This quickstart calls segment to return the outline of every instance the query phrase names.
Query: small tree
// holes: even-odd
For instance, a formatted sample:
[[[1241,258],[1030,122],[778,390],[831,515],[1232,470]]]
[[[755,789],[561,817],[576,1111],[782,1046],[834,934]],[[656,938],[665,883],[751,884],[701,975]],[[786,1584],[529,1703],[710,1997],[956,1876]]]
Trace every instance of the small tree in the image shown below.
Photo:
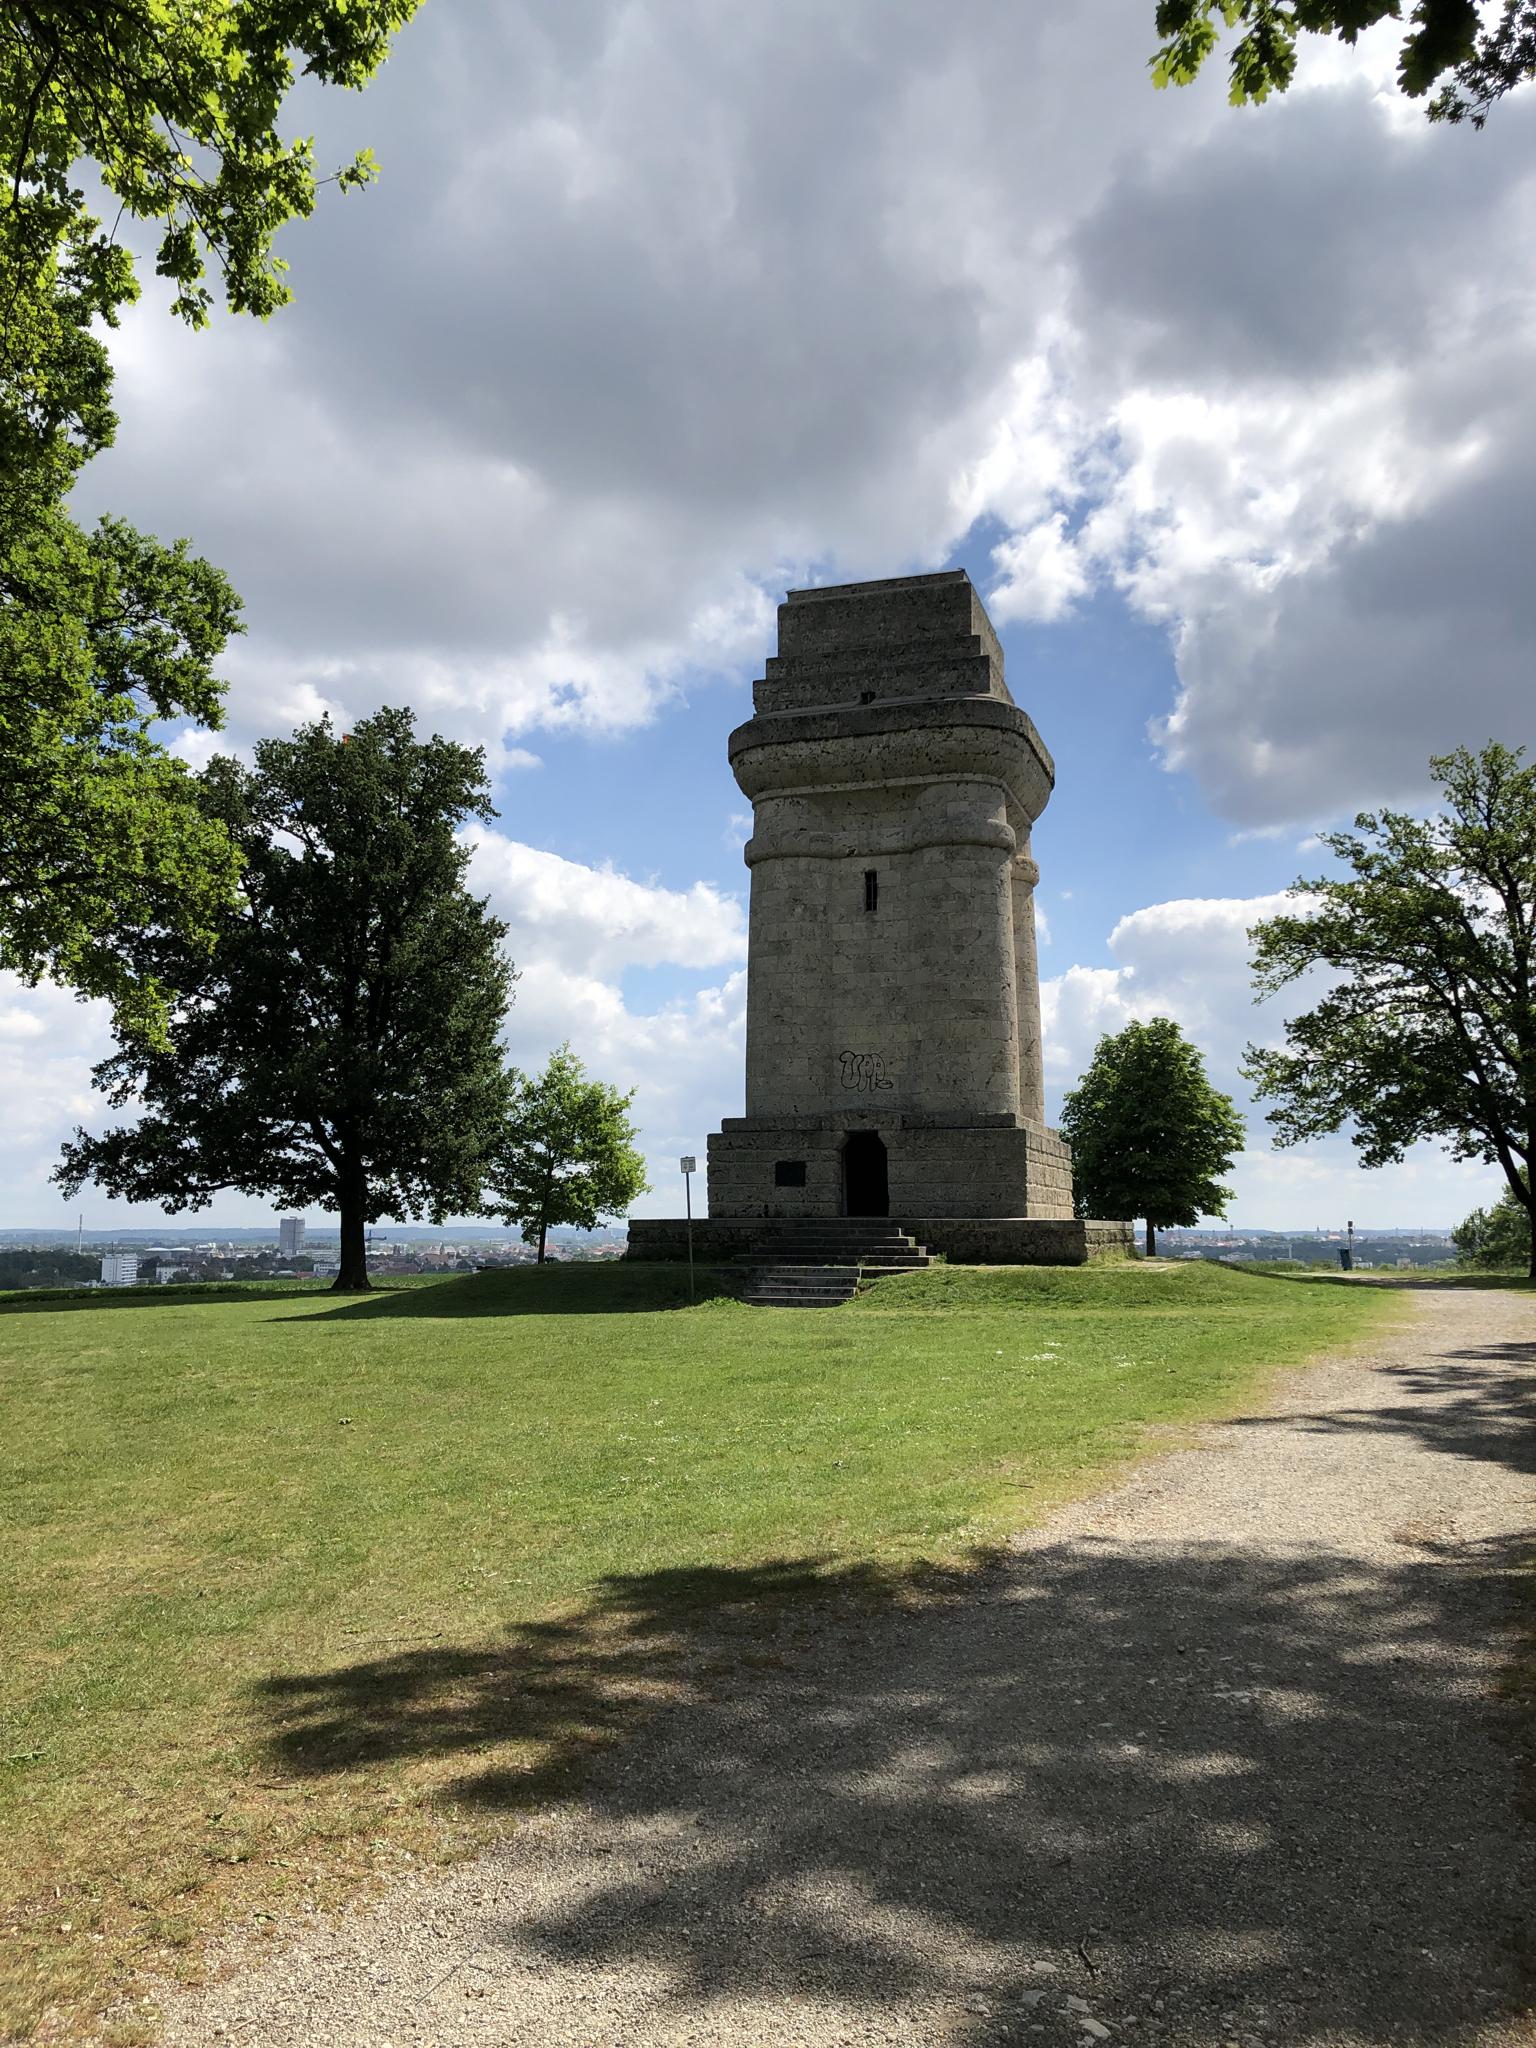
[[[1532,1229],[1530,1216],[1507,1190],[1491,1210],[1477,1209],[1452,1231],[1452,1237],[1457,1249],[1458,1263],[1472,1268],[1521,1271],[1530,1268]]]
[[[525,1242],[537,1244],[537,1263],[545,1263],[548,1229],[559,1224],[591,1229],[600,1221],[623,1213],[646,1188],[643,1158],[634,1145],[637,1134],[627,1115],[633,1096],[586,1076],[584,1066],[566,1043],[553,1053],[544,1072],[536,1078],[510,1070],[511,1104],[492,1156],[483,1213],[521,1224]]]
[[[202,1207],[224,1187],[269,1197],[284,1209],[318,1205],[340,1214],[339,1291],[367,1288],[365,1226],[385,1216],[465,1214],[477,1208],[485,1157],[504,1117],[508,1088],[498,1041],[512,975],[499,946],[505,929],[462,884],[468,856],[455,831],[467,817],[491,818],[482,752],[435,738],[418,743],[408,711],[386,710],[339,737],[326,720],[257,747],[254,770],[220,757],[199,778],[208,814],[222,822],[243,859],[242,899],[206,955],[175,934],[150,935],[136,965],[172,994],[166,1042],[119,1024],[119,1049],[95,1074],[115,1106],[142,1101],[141,1121],[94,1138],[78,1130],[55,1177],[71,1193],[89,1178],[115,1195],[179,1210]]]
[[[1286,1022],[1283,1049],[1249,1048],[1247,1071],[1276,1106],[1268,1116],[1284,1146],[1353,1126],[1355,1145],[1369,1168],[1394,1163],[1418,1139],[1441,1138],[1456,1157],[1499,1164],[1514,1202],[1530,1216],[1536,1137],[1536,769],[1521,766],[1522,755],[1492,743],[1475,757],[1464,749],[1430,763],[1449,800],[1446,811],[1425,821],[1394,812],[1358,815],[1355,833],[1324,833],[1323,842],[1350,873],[1294,884],[1295,911],[1255,926],[1255,978],[1261,993],[1276,993],[1316,967],[1331,970],[1332,986],[1315,1008]]]
[[[1100,1039],[1090,1069],[1064,1103],[1060,1128],[1072,1147],[1079,1213],[1146,1219],[1146,1255],[1155,1256],[1157,1228],[1193,1225],[1201,1215],[1224,1215],[1232,1190],[1218,1183],[1244,1145],[1245,1127],[1230,1099],[1208,1082],[1200,1053],[1171,1019],[1159,1017]]]

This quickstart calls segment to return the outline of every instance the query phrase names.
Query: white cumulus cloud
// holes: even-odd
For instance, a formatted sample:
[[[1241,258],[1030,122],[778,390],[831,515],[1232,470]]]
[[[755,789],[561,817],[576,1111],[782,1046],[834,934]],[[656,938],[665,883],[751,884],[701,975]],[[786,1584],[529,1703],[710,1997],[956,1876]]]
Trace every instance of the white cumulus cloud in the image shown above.
[[[708,1131],[742,1108],[746,930],[740,904],[704,882],[682,891],[636,880],[609,866],[588,866],[513,842],[492,831],[476,831],[469,883],[509,925],[507,948],[520,972],[504,1033],[510,1058],[525,1070],[539,1070],[555,1046],[568,1040],[593,1074],[636,1094],[633,1108],[654,1189],[641,1208],[668,1212],[682,1200],[676,1156],[701,1149]],[[0,1223],[45,1224],[66,1214],[49,1180],[62,1143],[77,1124],[98,1131],[121,1118],[91,1087],[90,1070],[112,1044],[105,1004],[81,1004],[51,984],[28,990],[13,976],[0,974],[0,1103],[6,1130],[5,1197]],[[640,1008],[625,999],[624,976],[629,968],[678,969],[685,981],[719,969],[718,977]],[[217,1199],[213,1214],[228,1221],[265,1219],[265,1206],[233,1194]],[[92,1222],[126,1218],[131,1211],[87,1188],[80,1200]]]
[[[539,958],[579,969],[599,960],[609,973],[631,966],[716,967],[744,959],[747,929],[741,903],[704,882],[683,891],[637,881],[610,866],[592,867],[509,839],[489,829],[475,829],[465,836],[473,849],[467,882],[510,926],[513,957],[520,960],[519,947]]]
[[[1322,988],[1321,978],[1308,978],[1277,998],[1253,1001],[1248,932],[1257,923],[1297,901],[1283,892],[1248,898],[1178,899],[1146,906],[1119,920],[1108,938],[1113,966],[1075,966],[1041,983],[1049,1114],[1086,1070],[1100,1037],[1161,1014],[1173,1018],[1202,1052],[1212,1082],[1231,1095],[1247,1121],[1248,1144],[1234,1170],[1232,1219],[1256,1227],[1295,1228],[1354,1219],[1382,1225],[1448,1225],[1497,1194],[1502,1182],[1496,1170],[1452,1161],[1434,1144],[1414,1147],[1401,1167],[1370,1173],[1358,1169],[1347,1134],[1295,1148],[1275,1149],[1262,1104],[1254,1101],[1240,1071],[1246,1044],[1283,1042],[1285,1017],[1307,1008]]]

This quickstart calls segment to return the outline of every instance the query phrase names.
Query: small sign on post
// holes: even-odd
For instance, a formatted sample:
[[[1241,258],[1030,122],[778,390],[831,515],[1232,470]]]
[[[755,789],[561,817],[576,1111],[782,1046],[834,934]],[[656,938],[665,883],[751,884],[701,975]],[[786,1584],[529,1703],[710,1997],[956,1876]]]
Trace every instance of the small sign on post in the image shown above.
[[[696,1155],[685,1155],[680,1158],[680,1168],[685,1180],[685,1200],[687,1224],[690,1294],[690,1304],[695,1301],[694,1263],[691,1206],[691,1177],[697,1168]]]

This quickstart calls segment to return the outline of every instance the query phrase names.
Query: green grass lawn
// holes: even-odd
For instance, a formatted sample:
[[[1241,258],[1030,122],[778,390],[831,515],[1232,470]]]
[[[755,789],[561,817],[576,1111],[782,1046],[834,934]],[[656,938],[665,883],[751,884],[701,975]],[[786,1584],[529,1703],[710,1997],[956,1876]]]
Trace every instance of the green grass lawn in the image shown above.
[[[1536,1288],[1536,1283],[1523,1273],[1502,1269],[1471,1268],[1455,1265],[1410,1268],[1360,1267],[1348,1274],[1322,1264],[1303,1266],[1293,1262],[1253,1262],[1245,1262],[1239,1270],[1336,1286],[1404,1288],[1423,1287],[1471,1290],[1527,1291]]]
[[[889,1595],[931,1563],[959,1562],[1136,1451],[1146,1426],[1230,1412],[1266,1370],[1357,1339],[1401,1311],[1401,1295],[1186,1264],[1080,1269],[950,1269],[885,1280],[838,1311],[759,1311],[721,1297],[686,1306],[686,1276],[674,1268],[577,1265],[403,1285],[361,1299],[284,1286],[0,1298],[0,1517],[7,1559],[0,1591],[0,1922],[6,1959],[0,2021],[23,2040],[46,2008],[68,2036],[138,1971],[191,1968],[206,1930],[332,1898],[403,1856],[451,1854],[570,1778],[591,1742],[612,1738],[728,1608],[737,1620],[836,1585]],[[148,2038],[130,2018],[106,2038]]]

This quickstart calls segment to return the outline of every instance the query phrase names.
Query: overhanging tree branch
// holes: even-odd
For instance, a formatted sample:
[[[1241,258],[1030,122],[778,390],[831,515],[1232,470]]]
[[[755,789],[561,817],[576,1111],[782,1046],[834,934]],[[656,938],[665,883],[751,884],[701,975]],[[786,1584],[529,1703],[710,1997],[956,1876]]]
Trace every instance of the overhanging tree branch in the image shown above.
[[[1349,1127],[1366,1165],[1386,1164],[1422,1138],[1447,1141],[1458,1156],[1497,1162],[1515,1199],[1529,1209],[1536,1110],[1536,1012],[1531,995],[1529,948],[1536,908],[1536,769],[1524,767],[1522,754],[1491,743],[1476,758],[1463,749],[1430,764],[1449,801],[1447,813],[1427,823],[1387,814],[1357,818],[1358,836],[1329,835],[1328,846],[1350,871],[1348,878],[1297,882],[1292,893],[1317,905],[1310,915],[1282,915],[1254,927],[1256,987],[1276,993],[1315,967],[1328,966],[1340,979],[1312,1010],[1287,1021],[1285,1050],[1249,1047],[1248,1072],[1274,1104],[1269,1115],[1281,1145]]]

